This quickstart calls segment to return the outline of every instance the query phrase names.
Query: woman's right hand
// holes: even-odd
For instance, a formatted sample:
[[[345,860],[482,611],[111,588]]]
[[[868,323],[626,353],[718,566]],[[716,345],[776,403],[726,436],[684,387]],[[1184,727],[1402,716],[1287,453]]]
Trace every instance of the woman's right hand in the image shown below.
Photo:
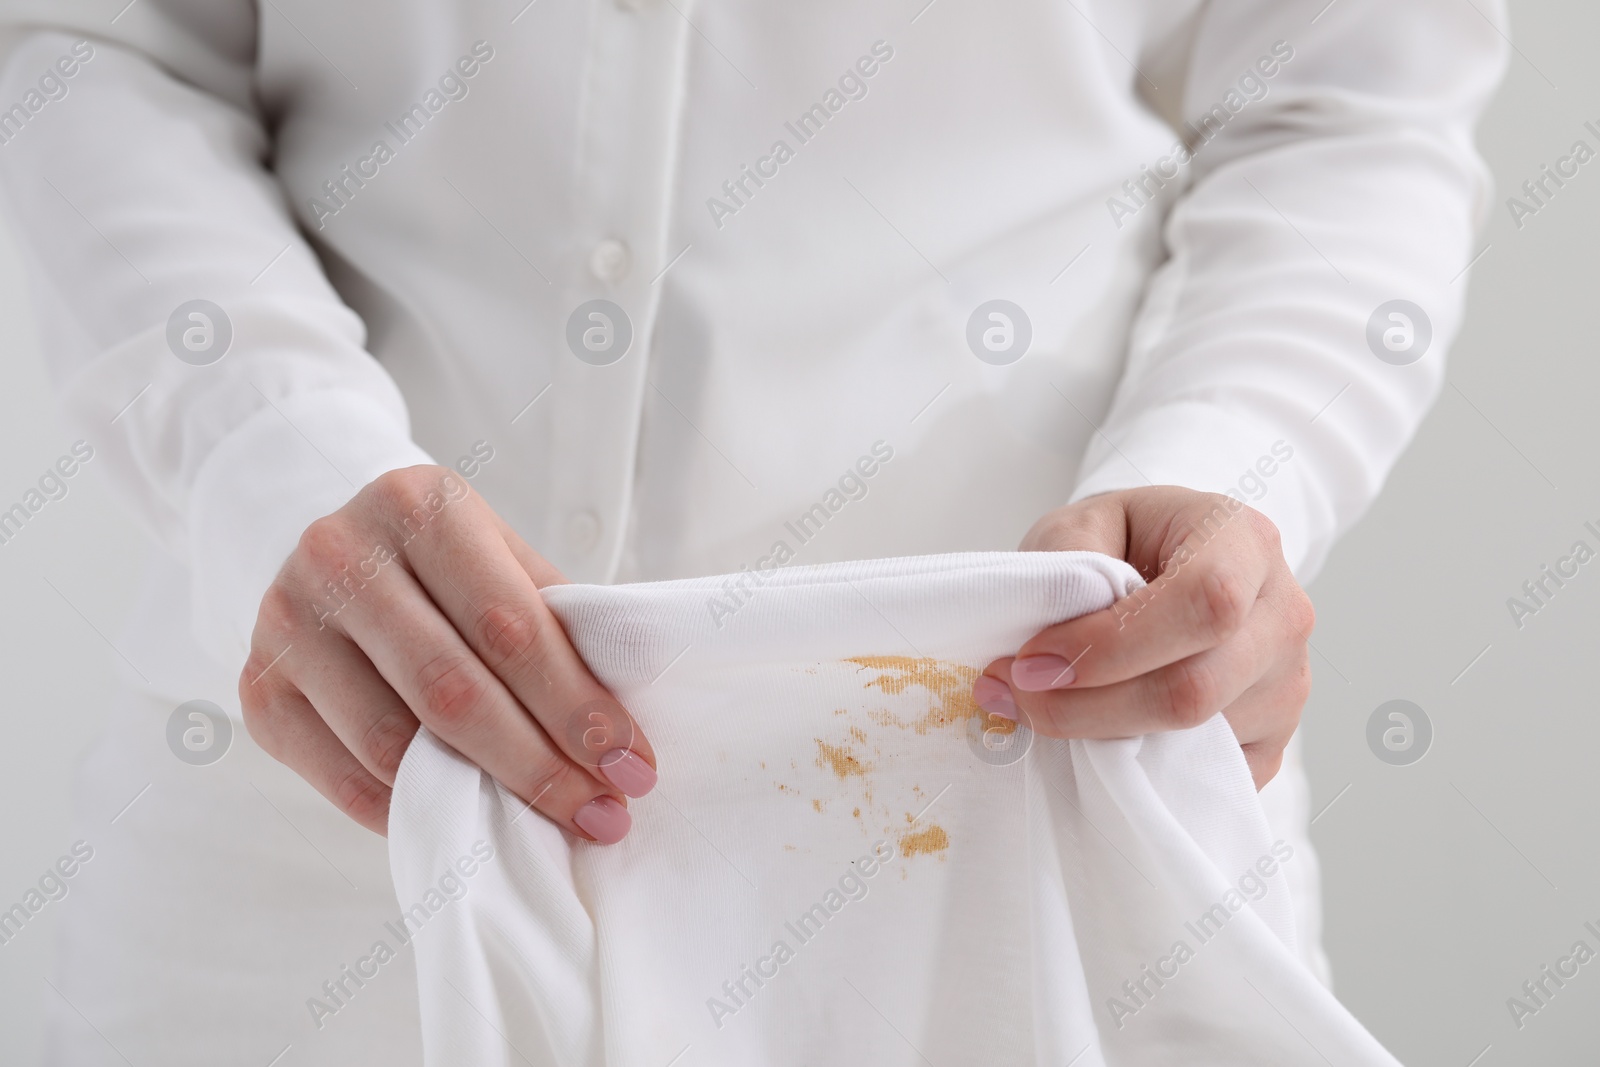
[[[631,826],[625,796],[644,796],[656,782],[653,752],[628,713],[590,673],[539,594],[539,587],[566,582],[556,569],[524,543],[458,473],[446,467],[418,466],[389,472],[366,486],[343,508],[311,524],[263,598],[239,689],[245,724],[254,739],[360,824],[384,834],[396,772],[420,722],[544,815],[570,832],[607,844],[620,840]]]

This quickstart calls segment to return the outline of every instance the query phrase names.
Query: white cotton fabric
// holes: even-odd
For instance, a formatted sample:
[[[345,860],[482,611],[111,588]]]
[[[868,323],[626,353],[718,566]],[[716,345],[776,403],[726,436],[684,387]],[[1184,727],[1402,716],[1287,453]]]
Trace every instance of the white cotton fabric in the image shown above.
[[[424,729],[399,770],[390,821],[391,864],[400,905],[430,908],[415,940],[426,1064],[615,1065],[993,1064],[998,1065],[1395,1064],[1299,960],[1287,873],[1298,860],[1270,831],[1236,740],[1221,716],[1193,730],[1109,742],[1032,739],[1021,759],[1004,760],[974,739],[985,720],[970,703],[970,679],[1046,625],[1108,606],[1141,582],[1128,564],[1092,552],[959,554],[780,569],[731,598],[729,578],[545,589],[546,599],[597,676],[635,713],[657,754],[661,784],[631,805],[633,832],[615,847],[582,842],[547,822]],[[443,880],[461,857],[493,850],[467,882]],[[1158,986],[1145,966],[1170,974]]]

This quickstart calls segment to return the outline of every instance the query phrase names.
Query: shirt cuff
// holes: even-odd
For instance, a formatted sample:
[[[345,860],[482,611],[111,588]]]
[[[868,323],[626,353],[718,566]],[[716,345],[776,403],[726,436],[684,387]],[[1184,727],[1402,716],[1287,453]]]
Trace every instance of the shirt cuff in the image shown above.
[[[199,645],[228,668],[241,669],[248,652],[261,599],[308,525],[342,507],[365,485],[390,470],[436,461],[410,439],[407,425],[389,409],[361,392],[328,390],[283,399],[254,413],[217,445],[199,470],[191,495],[187,521],[193,573],[192,620]]]
[[[1285,560],[1301,584],[1308,582],[1325,558],[1330,538],[1318,531],[1308,479],[1311,472],[1288,436],[1262,418],[1216,404],[1196,401],[1179,401],[1150,408],[1125,421],[1095,439],[1085,459],[1082,475],[1068,502],[1111,491],[1169,484],[1199,491],[1229,494],[1266,515],[1279,529]]]

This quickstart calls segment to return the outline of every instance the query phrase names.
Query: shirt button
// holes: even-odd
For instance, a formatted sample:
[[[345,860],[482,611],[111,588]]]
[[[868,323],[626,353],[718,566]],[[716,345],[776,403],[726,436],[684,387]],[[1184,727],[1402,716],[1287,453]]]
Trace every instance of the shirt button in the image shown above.
[[[566,533],[569,547],[573,550],[582,553],[590,552],[598,543],[601,531],[601,523],[599,518],[594,512],[586,510],[572,514],[568,519]]]
[[[616,239],[605,239],[596,244],[591,253],[589,265],[594,276],[599,280],[610,283],[618,283],[626,277],[631,266],[631,254],[627,245]]]

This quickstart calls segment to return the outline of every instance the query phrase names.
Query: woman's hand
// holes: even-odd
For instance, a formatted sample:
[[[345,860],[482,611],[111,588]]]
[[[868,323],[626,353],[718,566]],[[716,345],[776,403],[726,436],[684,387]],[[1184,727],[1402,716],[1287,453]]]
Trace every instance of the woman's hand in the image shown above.
[[[1025,537],[1021,550],[1094,550],[1129,561],[1151,584],[1103,610],[1048,628],[1025,643],[1015,656],[993,661],[974,685],[975,700],[990,713],[1016,719],[1019,706],[1033,730],[1054,737],[1110,738],[1197,726],[1221,710],[1237,736],[1259,790],[1276,774],[1311,687],[1307,640],[1314,624],[1313,606],[1284,561],[1276,527],[1263,515],[1230,497],[1168,486],[1105,493],[1055,510],[1040,520]]]
[[[346,506],[310,525],[263,599],[239,689],[246,726],[254,739],[359,823],[383,834],[396,772],[420,722],[556,824],[583,837],[611,844],[626,835],[631,822],[624,797],[645,795],[656,782],[653,753],[626,710],[594,679],[539,594],[539,588],[566,580],[517,536],[456,472],[444,467],[420,466],[389,472],[363,488]]]

